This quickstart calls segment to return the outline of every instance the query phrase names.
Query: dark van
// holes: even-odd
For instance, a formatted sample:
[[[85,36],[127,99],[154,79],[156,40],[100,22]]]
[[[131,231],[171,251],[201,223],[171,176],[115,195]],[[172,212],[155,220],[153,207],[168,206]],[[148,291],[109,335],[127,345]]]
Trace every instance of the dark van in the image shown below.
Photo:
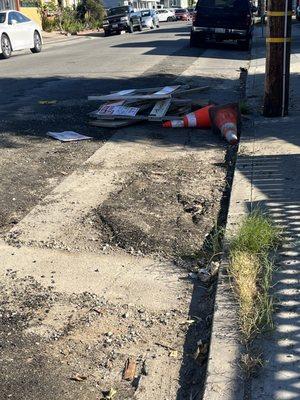
[[[190,37],[190,47],[200,47],[208,40],[214,40],[220,42],[227,40],[234,40],[245,50],[249,49],[251,45],[253,26],[253,18],[251,13],[255,11],[255,7],[251,4],[249,0],[198,0],[195,11],[193,24]]]

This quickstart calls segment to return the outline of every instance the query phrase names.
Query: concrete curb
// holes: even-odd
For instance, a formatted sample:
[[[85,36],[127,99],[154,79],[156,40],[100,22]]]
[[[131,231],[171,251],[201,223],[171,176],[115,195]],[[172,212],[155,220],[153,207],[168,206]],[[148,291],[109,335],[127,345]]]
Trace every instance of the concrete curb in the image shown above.
[[[43,45],[45,46],[60,43],[66,42],[70,42],[79,40],[81,43],[82,39],[87,39],[87,37],[85,36],[79,36],[69,37],[65,36],[67,37],[57,40],[53,40],[47,41],[49,40],[44,40]],[[89,37],[88,39],[90,39]]]
[[[217,287],[215,302],[215,307],[207,372],[203,400],[244,400],[245,383],[242,372],[240,368],[240,362],[242,351],[238,326],[237,315],[238,306],[232,292],[228,276],[226,272],[228,263],[228,242],[241,220],[248,212],[248,208],[251,203],[252,197],[252,176],[247,179],[240,171],[246,168],[251,171],[252,169],[252,163],[250,157],[245,158],[239,157],[243,152],[244,143],[248,143],[248,156],[252,156],[249,153],[249,143],[252,150],[251,142],[254,143],[253,132],[253,122],[250,120],[250,129],[248,128],[241,138],[238,151],[233,180],[224,242],[224,254],[221,264]],[[257,66],[257,60],[254,56],[255,52],[255,45],[252,50],[250,68],[249,67],[246,89],[246,95],[251,97],[255,86],[255,78]]]

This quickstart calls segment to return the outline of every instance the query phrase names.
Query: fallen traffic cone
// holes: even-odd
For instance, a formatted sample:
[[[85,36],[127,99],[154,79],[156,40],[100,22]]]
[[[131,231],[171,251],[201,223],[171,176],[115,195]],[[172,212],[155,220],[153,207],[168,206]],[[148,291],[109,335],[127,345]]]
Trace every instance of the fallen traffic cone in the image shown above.
[[[213,106],[214,105],[209,105],[207,106],[202,108],[195,111],[184,116],[183,120],[184,122],[184,127],[194,127],[206,129],[211,127],[211,118],[209,112],[209,111]]]
[[[184,127],[184,123],[183,120],[170,120],[163,122],[163,127],[168,128],[180,128]]]
[[[219,130],[224,138],[232,145],[238,143],[238,126],[240,118],[239,108],[237,104],[229,104],[227,105],[214,107],[209,110],[213,128]]]

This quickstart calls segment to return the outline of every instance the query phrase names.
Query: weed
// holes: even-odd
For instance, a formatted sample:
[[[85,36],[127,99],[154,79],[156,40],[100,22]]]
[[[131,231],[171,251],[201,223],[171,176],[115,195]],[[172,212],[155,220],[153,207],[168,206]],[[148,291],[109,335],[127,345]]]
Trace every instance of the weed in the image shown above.
[[[275,247],[278,242],[280,237],[280,233],[277,227],[273,223],[269,216],[258,209],[252,211],[243,222],[239,230],[237,235],[234,239],[231,244],[231,251],[245,251],[249,252],[253,254],[268,254],[271,249]]]
[[[242,355],[241,360],[241,365],[243,369],[245,372],[246,376],[251,377],[249,376],[254,376],[259,368],[263,366],[263,361],[261,355],[256,355],[248,353]]]
[[[274,264],[270,257],[271,250],[275,248],[278,243],[281,234],[267,215],[257,209],[249,214],[240,227],[230,246],[230,256],[229,273],[233,279],[235,292],[239,302],[239,316],[240,326],[244,339],[248,342],[264,329],[273,327],[272,317],[273,309],[273,299],[270,293]]]
[[[242,115],[246,115],[251,114],[251,110],[248,104],[243,100],[241,101],[240,101],[239,105],[240,111]]]

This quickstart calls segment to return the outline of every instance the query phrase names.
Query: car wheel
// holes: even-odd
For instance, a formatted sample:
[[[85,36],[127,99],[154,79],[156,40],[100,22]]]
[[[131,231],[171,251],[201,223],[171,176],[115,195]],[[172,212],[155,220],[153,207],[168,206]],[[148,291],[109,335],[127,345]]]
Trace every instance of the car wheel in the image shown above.
[[[110,35],[109,31],[104,30],[104,36],[106,37]]]
[[[30,49],[32,53],[40,53],[42,49],[42,43],[41,38],[38,32],[36,31],[35,30],[34,37],[34,47]]]
[[[142,24],[141,23],[140,23],[137,29],[140,33],[143,29],[142,26]]]
[[[157,23],[156,28],[159,28],[160,27],[159,23]]]
[[[167,20],[167,22],[172,22],[174,19],[172,17],[168,17]]]
[[[128,31],[129,33],[133,33],[134,31],[133,23],[131,21],[129,24]]]
[[[9,38],[6,34],[2,34],[1,39],[1,44],[2,58],[6,59],[10,58],[12,51],[11,44]]]
[[[238,41],[238,44],[241,50],[245,51],[249,51],[251,48],[252,40],[253,39],[249,38],[245,40]]]

